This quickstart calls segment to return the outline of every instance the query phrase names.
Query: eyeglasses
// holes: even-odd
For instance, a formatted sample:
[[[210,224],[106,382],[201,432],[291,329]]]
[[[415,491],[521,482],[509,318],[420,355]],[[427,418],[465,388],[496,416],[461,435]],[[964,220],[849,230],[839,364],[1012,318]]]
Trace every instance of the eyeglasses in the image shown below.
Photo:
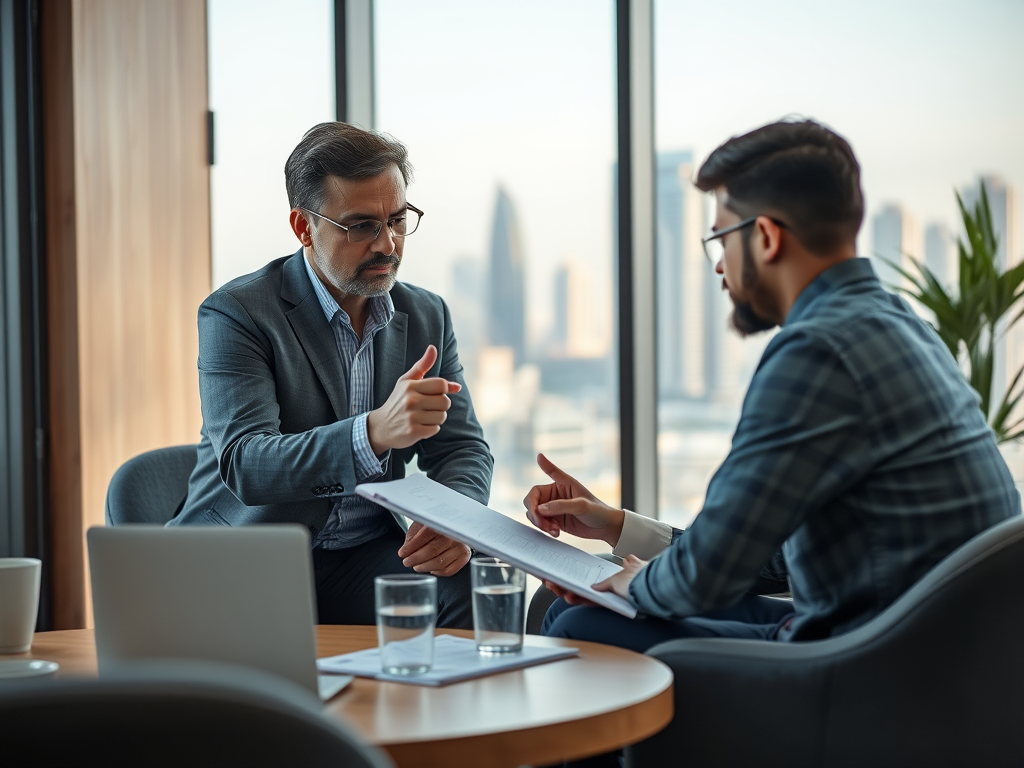
[[[760,216],[752,216],[734,225],[714,232],[710,235],[702,239],[702,243],[704,250],[706,256],[712,265],[717,264],[724,254],[724,243],[722,238],[731,233],[742,229],[754,223]],[[775,224],[787,230],[788,226],[783,222],[774,218],[768,217]]]
[[[312,215],[325,220],[346,232],[350,243],[358,243],[376,240],[386,223],[394,238],[404,238],[414,233],[417,229],[424,212],[407,203],[406,210],[399,215],[390,218],[385,222],[371,219],[356,222],[346,225],[341,224],[317,212],[304,208],[299,209]]]

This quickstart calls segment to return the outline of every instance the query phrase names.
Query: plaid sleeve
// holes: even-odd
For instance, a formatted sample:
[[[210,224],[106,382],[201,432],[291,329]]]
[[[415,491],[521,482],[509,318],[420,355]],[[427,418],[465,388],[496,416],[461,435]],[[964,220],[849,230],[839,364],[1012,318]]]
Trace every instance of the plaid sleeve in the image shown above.
[[[760,571],[812,510],[820,509],[867,472],[871,451],[864,428],[866,401],[842,357],[828,336],[807,329],[783,330],[770,343],[749,388],[729,455],[711,480],[704,507],[689,529],[676,536],[670,548],[639,573],[631,585],[631,597],[641,612],[664,618],[680,618],[732,606],[755,582]]]

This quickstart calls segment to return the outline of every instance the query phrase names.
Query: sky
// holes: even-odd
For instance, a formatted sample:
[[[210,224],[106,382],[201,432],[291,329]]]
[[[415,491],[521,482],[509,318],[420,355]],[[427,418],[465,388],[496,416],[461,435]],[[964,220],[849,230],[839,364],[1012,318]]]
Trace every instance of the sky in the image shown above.
[[[861,162],[869,216],[884,203],[901,202],[924,224],[936,219],[956,228],[954,188],[969,183],[980,173],[997,173],[1024,192],[1024,3],[1019,0],[869,0],[847,1],[659,0],[655,5],[656,143],[659,151],[690,149],[700,159],[728,137],[791,113],[820,119],[849,139]],[[610,304],[612,173],[615,152],[614,5],[610,0],[376,0],[377,127],[406,142],[417,173],[408,199],[428,213],[408,246],[400,277],[443,293],[449,292],[456,258],[486,258],[496,187],[503,184],[518,207],[526,253],[531,331],[539,339],[550,322],[552,274],[567,258],[587,264],[595,278],[595,302]],[[217,165],[213,168],[214,285],[255,268],[298,247],[288,228],[282,166],[305,129],[334,115],[332,20],[330,0],[210,0],[210,99],[217,116]]]

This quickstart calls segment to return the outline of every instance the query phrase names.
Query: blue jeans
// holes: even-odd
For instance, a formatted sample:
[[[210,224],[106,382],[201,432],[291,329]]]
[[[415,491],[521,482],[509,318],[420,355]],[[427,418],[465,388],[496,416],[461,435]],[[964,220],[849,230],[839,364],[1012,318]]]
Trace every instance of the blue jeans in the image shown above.
[[[546,613],[542,627],[542,635],[609,644],[643,653],[655,645],[669,640],[694,637],[720,637],[775,640],[781,627],[794,614],[791,601],[755,595],[745,595],[736,605],[724,610],[677,620],[665,620],[642,616],[630,619],[602,607],[586,606],[571,606],[562,599],[556,600]]]

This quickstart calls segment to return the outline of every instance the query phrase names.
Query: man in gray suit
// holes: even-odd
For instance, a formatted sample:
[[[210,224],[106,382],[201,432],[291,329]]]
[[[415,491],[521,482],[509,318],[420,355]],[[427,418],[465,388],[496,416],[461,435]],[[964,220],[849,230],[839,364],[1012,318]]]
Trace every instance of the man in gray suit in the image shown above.
[[[488,499],[493,462],[466,388],[448,308],[439,296],[395,280],[407,237],[416,232],[422,212],[405,199],[411,171],[405,146],[388,137],[337,122],[314,126],[293,151],[285,167],[291,226],[302,248],[218,289],[199,307],[199,367],[203,423],[197,463],[182,510],[168,525],[216,524],[225,526],[276,522],[299,523],[310,529],[320,623],[374,623],[373,576],[410,570],[439,576],[439,625],[470,627],[469,547],[414,523],[406,533],[388,511],[353,494],[357,483],[401,478],[410,459],[432,478],[484,504]]]

